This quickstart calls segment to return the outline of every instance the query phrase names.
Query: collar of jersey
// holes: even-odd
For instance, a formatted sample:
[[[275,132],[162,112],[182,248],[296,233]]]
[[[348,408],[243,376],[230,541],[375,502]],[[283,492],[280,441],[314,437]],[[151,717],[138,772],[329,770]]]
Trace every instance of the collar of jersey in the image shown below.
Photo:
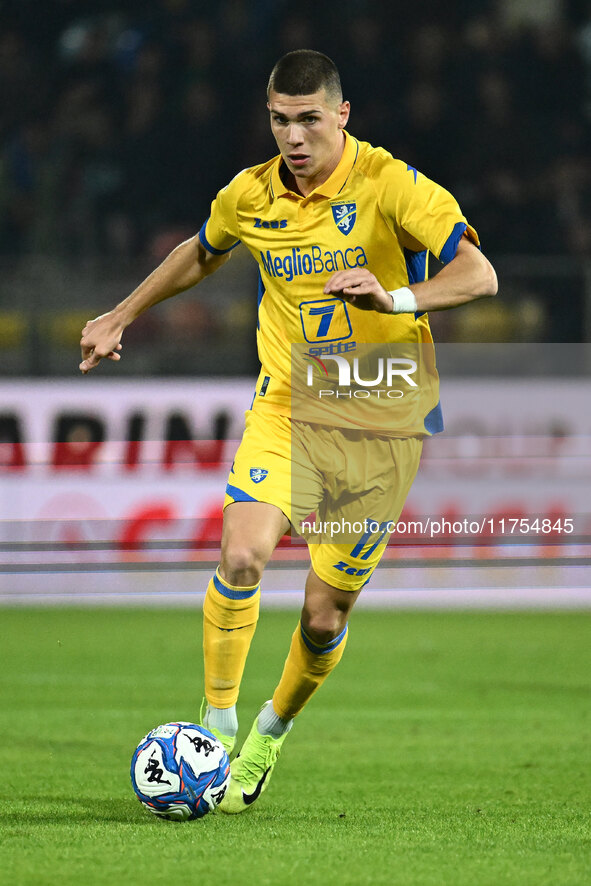
[[[271,176],[271,198],[286,196],[295,197],[303,201],[319,195],[330,199],[336,196],[343,188],[357,159],[359,144],[357,140],[344,131],[345,143],[342,156],[336,168],[326,181],[321,184],[304,198],[287,188],[281,179],[280,172],[283,161],[280,154],[273,166]]]

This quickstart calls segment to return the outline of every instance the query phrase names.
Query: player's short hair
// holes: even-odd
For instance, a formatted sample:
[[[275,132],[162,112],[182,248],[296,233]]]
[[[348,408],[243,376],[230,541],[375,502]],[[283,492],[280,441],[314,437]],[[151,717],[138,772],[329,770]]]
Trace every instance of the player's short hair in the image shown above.
[[[342,90],[339,73],[335,64],[328,56],[313,50],[301,49],[287,53],[275,65],[270,76],[267,91],[267,98],[271,91],[293,96],[298,95],[309,95],[324,89],[328,98],[342,103]]]

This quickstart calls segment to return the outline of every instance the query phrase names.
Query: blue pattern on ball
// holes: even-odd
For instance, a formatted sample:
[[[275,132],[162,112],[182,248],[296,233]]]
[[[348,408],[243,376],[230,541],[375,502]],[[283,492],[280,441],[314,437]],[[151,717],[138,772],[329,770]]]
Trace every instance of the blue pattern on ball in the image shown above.
[[[131,779],[134,790],[141,803],[155,815],[172,820],[179,821],[201,818],[213,809],[222,800],[229,778],[229,758],[220,742],[207,730],[196,724],[178,722],[156,727],[142,739],[133,755],[131,763]]]

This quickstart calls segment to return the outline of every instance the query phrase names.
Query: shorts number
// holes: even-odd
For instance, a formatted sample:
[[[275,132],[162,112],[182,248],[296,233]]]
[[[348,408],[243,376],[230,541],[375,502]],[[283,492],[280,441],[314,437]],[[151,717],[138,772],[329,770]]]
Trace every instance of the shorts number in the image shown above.
[[[388,532],[388,527],[393,525],[391,521],[386,521],[378,524],[377,521],[368,521],[371,528],[363,534],[358,542],[351,551],[350,557],[357,557],[362,560],[367,560],[382,541]],[[362,552],[365,546],[377,532],[377,537],[374,543],[363,553]]]

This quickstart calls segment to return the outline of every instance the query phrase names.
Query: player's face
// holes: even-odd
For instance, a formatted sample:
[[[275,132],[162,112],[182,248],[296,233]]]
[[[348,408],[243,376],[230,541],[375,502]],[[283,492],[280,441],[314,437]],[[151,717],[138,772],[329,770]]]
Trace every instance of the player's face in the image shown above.
[[[268,104],[271,121],[271,128],[286,166],[295,179],[300,192],[305,195],[324,182],[332,173],[340,160],[344,145],[343,130],[348,120],[350,108],[349,102],[340,103],[330,99],[323,90],[310,95],[292,96],[271,91]]]

